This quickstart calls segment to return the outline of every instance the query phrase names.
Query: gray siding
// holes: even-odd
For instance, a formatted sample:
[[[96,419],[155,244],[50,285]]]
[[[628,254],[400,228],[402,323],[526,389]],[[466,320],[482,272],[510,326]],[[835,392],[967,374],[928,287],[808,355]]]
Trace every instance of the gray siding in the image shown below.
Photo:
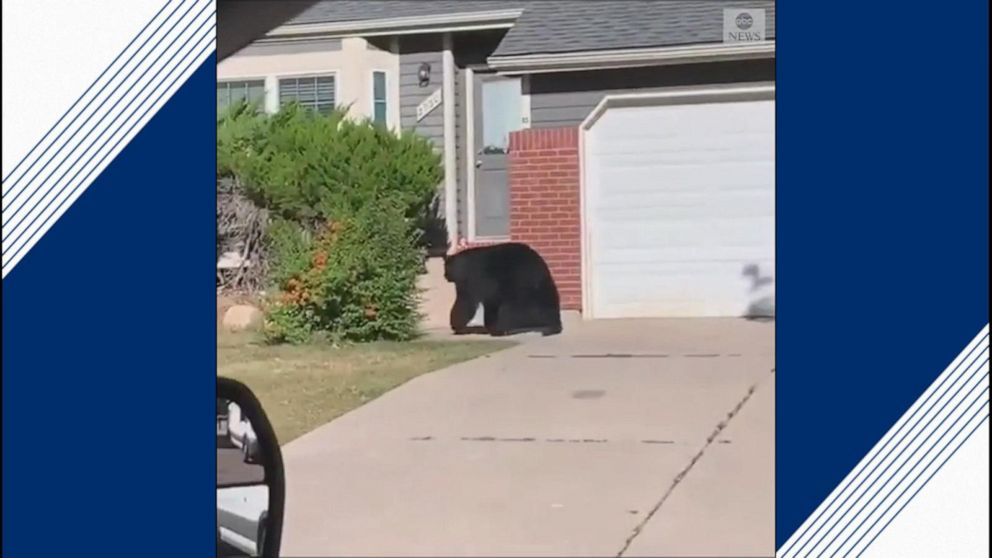
[[[332,38],[334,39],[317,39],[286,43],[255,43],[248,46],[237,53],[240,55],[273,55],[294,54],[316,52],[337,51],[342,49],[341,39]]]
[[[531,126],[537,128],[576,126],[580,124],[597,104],[608,94],[660,91],[672,87],[766,81],[775,81],[774,60],[750,60],[743,61],[596,71],[543,74],[530,76],[525,82],[525,89],[531,96]]]
[[[444,143],[444,131],[443,102],[418,123],[416,117],[417,106],[427,97],[443,86],[442,38],[438,35],[422,37],[400,37],[399,43],[400,79],[399,83],[400,93],[400,125],[403,130],[411,130],[428,139],[434,144],[436,152],[443,155]],[[423,88],[419,86],[418,72],[420,65],[425,62],[431,65],[431,76],[429,85]],[[439,220],[443,221],[445,203],[443,182],[438,185],[439,201],[437,208]],[[444,241],[440,238],[432,242]]]
[[[434,40],[415,40],[403,38],[400,42],[400,120],[402,128],[415,130],[419,134],[433,141],[439,152],[443,149],[443,107],[439,106],[418,123],[416,119],[416,108],[423,100],[436,90],[442,87],[443,79],[443,67],[440,36]],[[429,86],[420,87],[417,74],[421,64],[427,62],[431,67],[431,77]]]
[[[416,122],[416,106],[443,84],[443,43],[440,35],[411,37],[399,37],[400,68],[400,123],[403,130],[411,129],[432,141],[440,154],[444,151],[444,129],[443,106],[439,106],[420,122]],[[495,47],[504,32],[478,32],[471,35],[456,36],[453,40],[455,64],[455,137],[458,231],[460,236],[467,236],[467,167],[465,159],[465,143],[466,123],[469,115],[465,114],[465,67],[470,64],[480,64]],[[417,75],[420,65],[425,62],[431,64],[431,83],[426,87],[419,87]],[[443,185],[438,185],[442,199],[439,208],[443,216]]]

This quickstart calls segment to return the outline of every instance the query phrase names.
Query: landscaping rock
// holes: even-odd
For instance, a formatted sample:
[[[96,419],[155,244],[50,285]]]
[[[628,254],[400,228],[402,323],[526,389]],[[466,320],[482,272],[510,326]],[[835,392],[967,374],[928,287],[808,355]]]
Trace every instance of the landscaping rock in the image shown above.
[[[263,322],[263,314],[261,310],[253,306],[249,305],[239,304],[231,307],[224,313],[222,323],[225,328],[231,331],[237,331],[256,328]]]

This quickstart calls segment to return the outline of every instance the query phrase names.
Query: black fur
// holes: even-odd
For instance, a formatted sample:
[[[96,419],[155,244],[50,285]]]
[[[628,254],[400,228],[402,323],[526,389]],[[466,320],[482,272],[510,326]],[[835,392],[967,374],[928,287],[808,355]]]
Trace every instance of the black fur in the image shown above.
[[[445,278],[456,286],[456,300],[450,313],[450,325],[455,333],[468,333],[467,325],[474,315],[479,305],[483,305],[486,331],[491,335],[500,336],[536,330],[547,336],[562,332],[559,295],[547,264],[536,251],[523,243],[505,243],[468,249],[445,258]]]

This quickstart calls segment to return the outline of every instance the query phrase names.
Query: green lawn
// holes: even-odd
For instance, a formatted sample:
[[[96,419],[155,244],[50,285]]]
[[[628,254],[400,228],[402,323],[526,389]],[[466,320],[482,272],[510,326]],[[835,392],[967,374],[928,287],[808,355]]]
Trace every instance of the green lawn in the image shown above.
[[[273,346],[260,344],[252,334],[233,334],[220,332],[218,336],[218,374],[242,381],[248,385],[259,398],[275,428],[280,444],[284,444],[317,427],[365,403],[419,375],[511,346],[511,342],[496,340],[450,341],[379,342],[335,348],[327,345]]]

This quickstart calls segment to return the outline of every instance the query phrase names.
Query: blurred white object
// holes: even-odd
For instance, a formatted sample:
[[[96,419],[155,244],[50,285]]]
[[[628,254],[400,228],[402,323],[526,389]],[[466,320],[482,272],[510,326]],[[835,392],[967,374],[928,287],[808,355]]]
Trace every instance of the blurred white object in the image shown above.
[[[246,463],[253,462],[258,454],[258,440],[249,420],[242,415],[240,408],[236,403],[231,402],[228,406],[228,430],[232,444],[241,449]]]
[[[268,503],[268,487],[264,485],[223,488],[217,490],[218,522],[219,535],[222,541],[251,556],[260,556],[265,534],[264,529]]]
[[[237,269],[243,267],[251,267],[251,261],[244,258],[238,252],[230,251],[222,254],[217,263],[217,269]]]

